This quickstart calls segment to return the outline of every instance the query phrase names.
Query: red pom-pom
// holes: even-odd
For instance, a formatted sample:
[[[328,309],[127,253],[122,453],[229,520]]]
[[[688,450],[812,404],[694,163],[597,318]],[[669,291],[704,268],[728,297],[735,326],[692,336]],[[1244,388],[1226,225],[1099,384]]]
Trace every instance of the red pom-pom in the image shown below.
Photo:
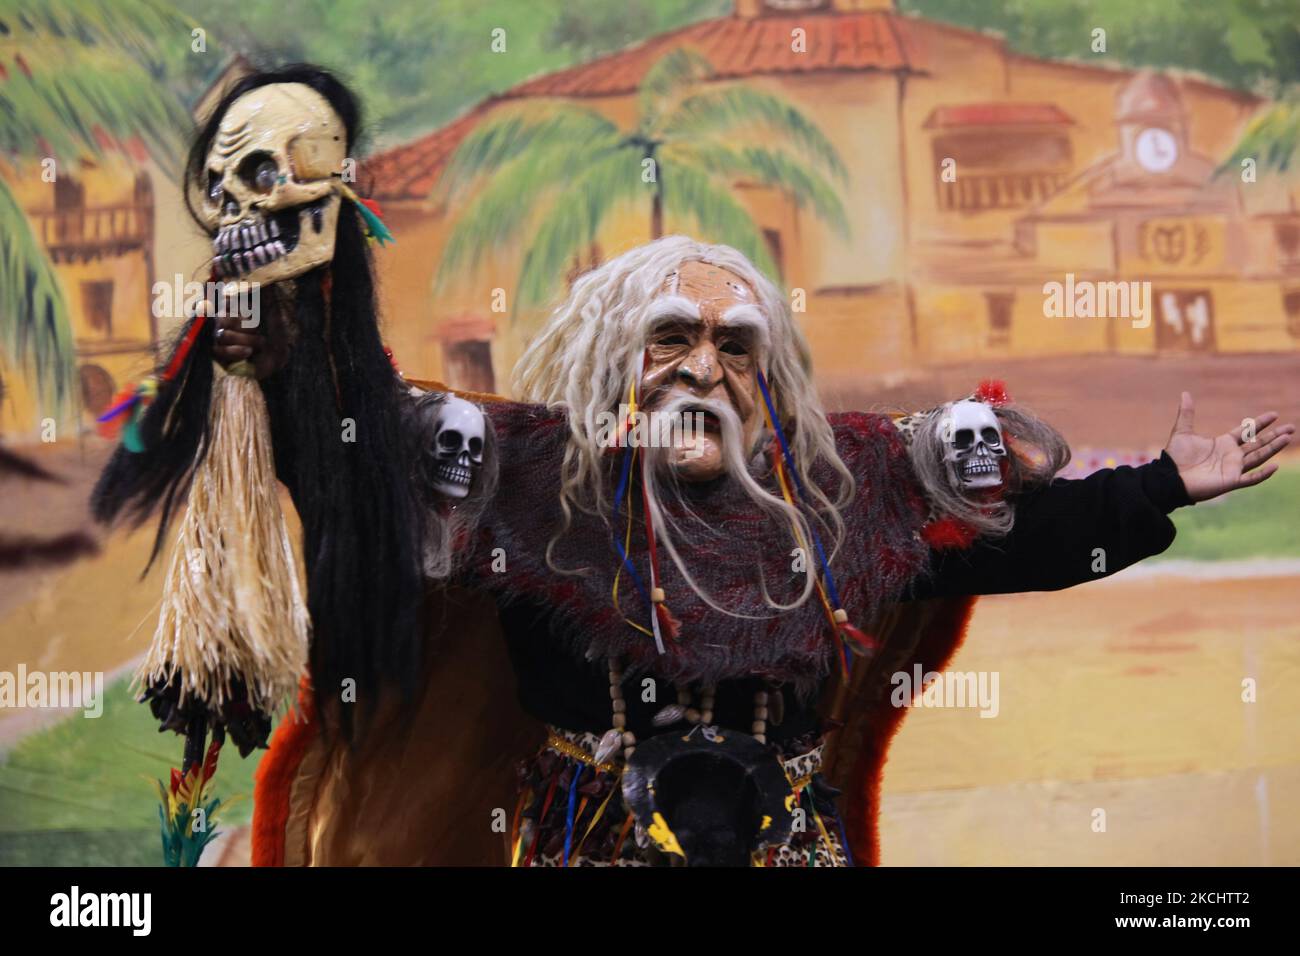
[[[399,366],[391,349],[385,346],[383,348],[383,352],[389,361],[392,368],[399,376],[402,374]]]
[[[1006,388],[1005,384],[1002,380],[986,379],[981,381],[974,394],[974,399],[995,407],[1009,404],[1011,400]]]
[[[924,541],[936,550],[964,549],[970,546],[978,534],[976,530],[965,522],[955,518],[948,517],[927,524],[921,531],[921,536]]]

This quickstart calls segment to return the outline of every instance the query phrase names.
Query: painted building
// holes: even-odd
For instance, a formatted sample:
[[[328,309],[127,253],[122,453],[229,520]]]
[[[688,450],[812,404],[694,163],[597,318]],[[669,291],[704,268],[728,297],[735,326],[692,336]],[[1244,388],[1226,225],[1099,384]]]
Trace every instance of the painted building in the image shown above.
[[[107,406],[118,389],[150,370],[159,331],[151,305],[155,246],[155,168],[139,141],[120,143],[97,131],[103,153],[100,159],[57,160],[53,165],[0,163],[0,174],[24,210],[31,232],[54,266],[63,291],[75,347],[76,380],[66,410],[55,421],[57,439],[71,438]],[[42,424],[55,413],[39,403],[29,372],[0,352],[0,434],[17,439],[47,436]]]
[[[744,82],[778,94],[802,110],[834,144],[850,170],[841,194],[853,230],[847,240],[770,189],[738,181],[733,188],[762,229],[786,287],[806,293],[804,324],[824,386],[870,377],[885,380],[927,363],[1072,353],[1290,350],[1300,346],[1300,225],[1296,182],[1242,182],[1236,171],[1214,175],[1264,101],[1193,77],[1116,70],[1100,55],[1091,62],[1059,62],[1015,54],[997,37],[895,12],[887,0],[738,0],[732,15],[698,23],[572,68],[534,78],[484,102],[443,128],[362,163],[361,183],[382,205],[399,243],[379,256],[390,343],[408,373],[444,377],[456,386],[506,389],[510,369],[543,316],[494,312],[493,290],[514,291],[523,243],[515,243],[435,294],[432,281],[461,197],[439,197],[437,179],[465,134],[495,110],[562,98],[594,108],[617,122],[633,116],[636,86],[651,65],[673,47],[694,47],[711,61],[719,82]],[[1151,321],[1137,329],[1130,316],[1051,318],[1044,314],[1045,283],[1151,282]],[[617,218],[575,270],[650,238],[643,213]]]

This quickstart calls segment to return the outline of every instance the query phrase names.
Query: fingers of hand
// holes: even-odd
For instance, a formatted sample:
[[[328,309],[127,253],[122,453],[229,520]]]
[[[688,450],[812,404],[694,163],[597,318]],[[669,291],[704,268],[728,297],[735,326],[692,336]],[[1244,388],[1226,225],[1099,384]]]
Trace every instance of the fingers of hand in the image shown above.
[[[1279,452],[1290,445],[1294,437],[1295,425],[1286,425],[1267,430],[1258,436],[1257,441],[1243,447],[1244,453],[1242,461],[1243,471],[1257,467],[1267,461]]]
[[[228,326],[222,326],[218,330],[221,334],[217,337],[217,341],[212,350],[218,359],[246,359],[255,352],[260,344],[259,337],[247,332],[238,332]]]
[[[1279,416],[1276,411],[1269,411],[1249,419],[1237,428],[1230,430],[1230,433],[1239,444],[1249,443],[1246,437],[1246,428],[1248,424],[1253,424],[1253,432],[1257,439],[1262,432],[1277,420]]]
[[[1191,432],[1194,426],[1194,404],[1190,392],[1183,391],[1181,395],[1180,402],[1173,430],[1174,433]]]
[[[238,333],[248,335],[260,335],[261,331],[259,324],[250,319],[245,319],[240,314],[228,314],[218,317],[215,321],[217,330],[221,332],[221,338],[225,338],[233,333]]]
[[[1278,469],[1278,465],[1274,463],[1258,470],[1248,472],[1244,474],[1236,481],[1235,488],[1242,488],[1256,485],[1264,481],[1273,475]]]

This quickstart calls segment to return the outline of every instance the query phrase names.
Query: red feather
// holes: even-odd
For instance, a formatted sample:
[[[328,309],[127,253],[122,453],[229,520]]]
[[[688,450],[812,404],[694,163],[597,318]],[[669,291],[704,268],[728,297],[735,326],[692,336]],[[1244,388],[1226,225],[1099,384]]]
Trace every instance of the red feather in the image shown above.
[[[869,636],[848,622],[839,625],[840,631],[863,650],[877,650],[880,646],[878,641],[874,638]]]
[[[1002,380],[992,379],[986,379],[981,381],[974,394],[975,399],[995,407],[1009,404],[1011,399]]]
[[[222,744],[221,740],[213,739],[210,744],[204,761],[202,781],[205,783],[210,780],[216,772],[219,754]]]
[[[196,319],[179,345],[162,377],[163,382],[169,382],[176,376],[202,330],[209,318],[205,315]]]
[[[671,613],[665,604],[660,604],[654,605],[659,619],[661,631],[666,634],[669,639],[673,641],[677,640],[680,634],[680,623]]]
[[[107,439],[114,440],[118,438],[123,426],[130,416],[131,409],[124,409],[122,413],[118,414],[113,418],[102,422],[97,422],[96,429],[100,436]],[[106,407],[111,409],[125,402],[132,397],[136,389],[135,384],[128,384],[117,393]]]
[[[965,522],[955,518],[949,517],[936,521],[930,522],[922,529],[921,536],[923,540],[936,550],[962,549],[969,547],[977,535],[975,529]]]

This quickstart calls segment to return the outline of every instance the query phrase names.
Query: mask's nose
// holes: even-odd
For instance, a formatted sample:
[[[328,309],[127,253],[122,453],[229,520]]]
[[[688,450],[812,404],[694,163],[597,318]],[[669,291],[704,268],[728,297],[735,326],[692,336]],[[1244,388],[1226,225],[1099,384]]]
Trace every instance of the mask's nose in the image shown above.
[[[722,372],[718,359],[717,351],[711,342],[705,341],[697,345],[678,367],[677,374],[678,379],[694,390],[702,392],[711,391],[722,379]]]

